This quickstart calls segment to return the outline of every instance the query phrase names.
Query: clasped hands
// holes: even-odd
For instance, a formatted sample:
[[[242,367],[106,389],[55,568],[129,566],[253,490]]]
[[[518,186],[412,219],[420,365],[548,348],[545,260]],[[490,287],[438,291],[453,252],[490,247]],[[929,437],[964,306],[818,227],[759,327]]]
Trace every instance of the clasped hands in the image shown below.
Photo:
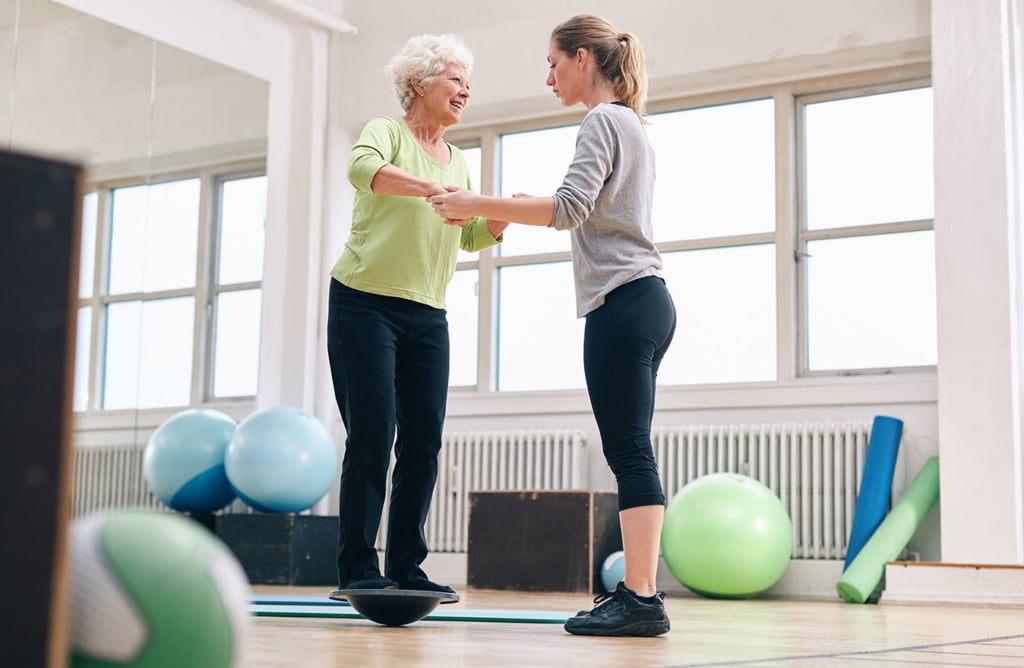
[[[471,208],[474,193],[464,188],[449,185],[444,187],[444,192],[434,194],[426,197],[426,201],[432,205],[436,213],[443,218],[445,224],[463,226],[467,220],[475,216]]]
[[[444,224],[463,226],[467,220],[481,214],[476,208],[478,195],[462,187],[449,185],[444,187],[444,192],[436,193],[425,198],[433,207],[435,212],[444,219]],[[514,193],[511,198],[527,198],[532,197],[525,193]]]

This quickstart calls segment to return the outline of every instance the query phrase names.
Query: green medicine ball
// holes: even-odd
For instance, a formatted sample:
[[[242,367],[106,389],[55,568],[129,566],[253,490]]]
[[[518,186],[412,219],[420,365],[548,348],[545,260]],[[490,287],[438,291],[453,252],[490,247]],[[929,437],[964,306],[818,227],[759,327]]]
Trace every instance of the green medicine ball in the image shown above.
[[[70,543],[72,602],[70,625],[72,668],[129,667],[136,668],[193,667],[214,668],[240,666],[243,639],[248,619],[249,585],[243,569],[228,548],[208,530],[192,520],[170,513],[135,510],[86,516],[72,523]]]

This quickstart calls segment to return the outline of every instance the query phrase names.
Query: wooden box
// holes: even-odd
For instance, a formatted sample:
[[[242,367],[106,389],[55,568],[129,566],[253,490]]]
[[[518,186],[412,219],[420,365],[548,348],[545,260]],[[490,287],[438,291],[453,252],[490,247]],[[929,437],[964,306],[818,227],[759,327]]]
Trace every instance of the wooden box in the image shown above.
[[[468,530],[467,585],[474,588],[528,591],[546,591],[592,593],[603,591],[600,578],[600,568],[607,555],[622,548],[621,533],[618,518],[617,493],[586,490],[527,490],[523,491],[478,491],[470,493]]]
[[[310,586],[337,586],[337,551],[338,517],[285,514],[224,514],[216,516],[215,533],[231,550],[239,560],[252,584],[272,584]]]

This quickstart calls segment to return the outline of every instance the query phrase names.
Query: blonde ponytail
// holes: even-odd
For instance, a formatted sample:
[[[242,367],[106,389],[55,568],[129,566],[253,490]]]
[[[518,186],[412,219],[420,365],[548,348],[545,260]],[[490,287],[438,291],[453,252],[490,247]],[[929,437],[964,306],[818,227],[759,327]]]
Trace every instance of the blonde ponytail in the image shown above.
[[[592,54],[601,73],[610,81],[617,98],[631,109],[643,120],[647,94],[647,73],[643,49],[638,39],[632,33],[618,33],[606,19],[591,15],[578,15],[562,23],[552,31],[551,38],[560,50],[568,54],[574,54],[581,48]]]

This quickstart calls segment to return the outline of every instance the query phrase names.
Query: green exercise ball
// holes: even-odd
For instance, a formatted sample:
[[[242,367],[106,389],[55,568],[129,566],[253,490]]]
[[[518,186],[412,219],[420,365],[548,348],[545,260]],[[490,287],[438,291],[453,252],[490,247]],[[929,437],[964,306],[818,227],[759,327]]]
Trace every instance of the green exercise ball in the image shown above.
[[[670,571],[679,582],[696,593],[711,598],[743,599],[755,596],[771,587],[781,578],[790,560],[793,537],[792,522],[780,499],[765,485],[747,476],[733,473],[714,473],[697,478],[686,485],[673,497],[667,507],[661,539],[662,555]]]

